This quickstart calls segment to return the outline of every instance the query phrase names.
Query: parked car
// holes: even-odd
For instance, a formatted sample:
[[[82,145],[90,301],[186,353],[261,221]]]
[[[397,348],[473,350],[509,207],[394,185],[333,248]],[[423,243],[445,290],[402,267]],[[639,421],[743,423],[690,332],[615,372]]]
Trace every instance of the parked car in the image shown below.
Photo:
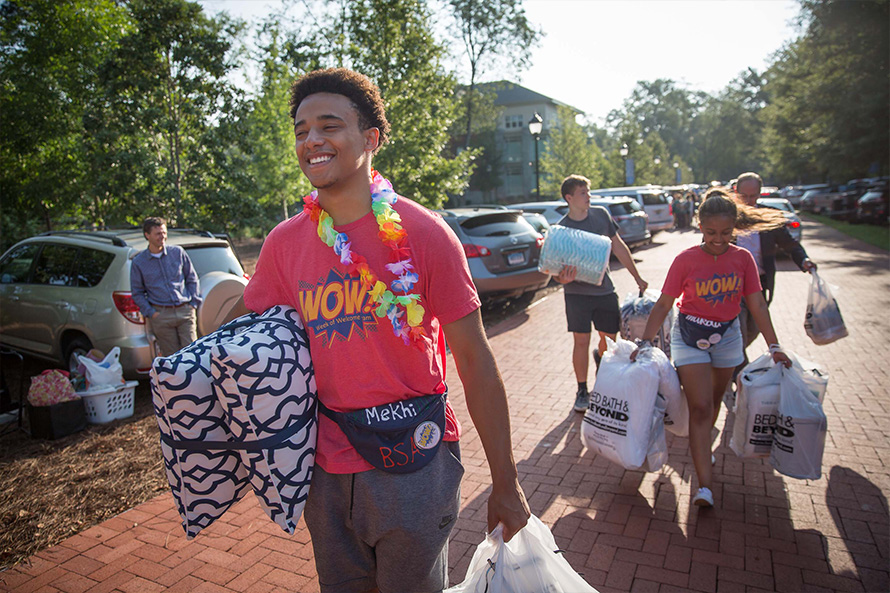
[[[648,228],[648,216],[634,199],[623,197],[621,198],[591,198],[590,204],[603,206],[608,209],[619,228],[618,233],[629,247],[635,247],[651,242],[651,234]],[[564,201],[558,200],[556,201],[532,202],[507,205],[507,208],[537,213],[543,215],[550,225],[558,223],[568,212],[568,204]]]
[[[843,219],[852,218],[855,213],[857,199],[864,193],[865,189],[858,185],[840,185],[821,190],[811,190],[804,195],[801,201],[801,208],[807,211]]]
[[[629,247],[636,247],[651,242],[651,233],[649,227],[649,218],[637,201],[631,198],[623,197],[601,198],[591,197],[590,206],[599,205],[608,209],[619,228],[618,233]]]
[[[800,219],[795,210],[788,199],[780,198],[760,198],[755,202],[758,206],[776,209],[781,211],[787,220],[786,227],[792,237],[799,243],[802,238],[802,224]]]
[[[509,204],[505,208],[516,210],[520,210],[526,213],[530,213],[539,214],[543,216],[549,225],[554,225],[568,213],[568,204],[562,200],[555,200],[551,201],[544,201]]]
[[[856,211],[856,222],[866,222],[878,224],[887,224],[890,216],[890,194],[886,187],[882,188],[873,188],[869,190],[861,197],[857,200]]]
[[[813,190],[825,190],[829,187],[828,184],[809,184],[811,185],[791,186],[785,187],[785,195],[781,196],[789,200],[793,207],[803,209],[802,200],[807,192]]]
[[[155,349],[146,332],[145,321],[130,293],[130,267],[132,258],[148,245],[140,228],[103,231],[54,231],[26,239],[12,246],[0,259],[0,345],[52,361],[72,370],[78,366],[74,354],[84,354],[93,348],[106,352],[117,345],[120,349],[120,359],[126,379],[147,378]],[[218,327],[223,317],[243,292],[247,277],[228,238],[201,231],[169,229],[166,243],[183,247],[188,253],[198,275],[204,302],[197,312],[198,336],[210,333]]]
[[[837,191],[837,187],[832,187],[826,186],[813,188],[805,191],[801,197],[799,206],[803,211],[816,213],[823,212],[827,212],[830,207],[831,202],[828,196]]]
[[[544,238],[526,219],[521,212],[506,209],[478,207],[440,210],[445,221],[455,233],[464,248],[473,281],[481,298],[491,300],[517,297],[544,287],[549,283],[550,276],[538,271],[537,267]]]
[[[671,229],[674,225],[674,220],[670,202],[670,196],[661,186],[649,185],[632,187],[597,189],[590,192],[592,198],[605,197],[625,197],[636,201],[648,216],[648,229],[651,235],[661,231]]]
[[[522,212],[523,216],[531,225],[536,231],[545,236],[551,225],[542,214],[530,212]]]

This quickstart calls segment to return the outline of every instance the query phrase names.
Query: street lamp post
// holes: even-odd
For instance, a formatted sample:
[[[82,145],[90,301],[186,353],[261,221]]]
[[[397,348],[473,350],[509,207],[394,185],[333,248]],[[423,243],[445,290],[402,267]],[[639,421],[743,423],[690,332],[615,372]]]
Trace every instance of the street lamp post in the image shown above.
[[[539,150],[538,146],[539,140],[543,127],[543,120],[539,114],[536,111],[528,123],[529,132],[534,137],[535,155],[535,170],[536,192],[536,199],[540,201],[539,172]]]
[[[619,150],[619,154],[620,154],[624,162],[624,186],[626,187],[628,183],[627,178],[627,159],[629,152],[628,145],[624,142]]]
[[[681,174],[678,162],[673,162],[673,167],[675,171],[675,183],[680,186],[681,180]]]

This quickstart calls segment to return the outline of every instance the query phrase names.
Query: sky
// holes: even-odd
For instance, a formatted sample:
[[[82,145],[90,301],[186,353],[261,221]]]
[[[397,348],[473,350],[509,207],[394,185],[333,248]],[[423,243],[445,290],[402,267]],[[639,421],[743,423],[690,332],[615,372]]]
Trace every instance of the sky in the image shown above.
[[[692,90],[716,93],[750,66],[761,73],[770,62],[770,57],[788,41],[798,36],[793,20],[798,14],[798,3],[790,0],[524,0],[528,20],[546,34],[532,53],[533,67],[522,73],[492,71],[483,73],[481,81],[508,79],[583,111],[591,122],[601,124],[611,110],[620,108],[638,81],[669,78]],[[246,21],[256,20],[280,5],[279,0],[198,0],[210,14],[224,10]]]

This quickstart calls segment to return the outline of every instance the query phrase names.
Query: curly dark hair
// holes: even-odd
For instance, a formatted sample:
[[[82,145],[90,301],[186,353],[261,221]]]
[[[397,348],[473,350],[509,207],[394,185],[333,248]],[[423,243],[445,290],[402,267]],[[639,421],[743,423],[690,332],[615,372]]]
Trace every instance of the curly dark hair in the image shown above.
[[[367,76],[345,68],[329,68],[310,72],[299,78],[292,85],[290,91],[290,117],[293,122],[300,104],[307,96],[318,93],[329,93],[342,95],[349,99],[358,114],[359,125],[362,130],[376,127],[379,131],[378,150],[389,139],[390,125],[386,117],[384,104],[378,88]]]

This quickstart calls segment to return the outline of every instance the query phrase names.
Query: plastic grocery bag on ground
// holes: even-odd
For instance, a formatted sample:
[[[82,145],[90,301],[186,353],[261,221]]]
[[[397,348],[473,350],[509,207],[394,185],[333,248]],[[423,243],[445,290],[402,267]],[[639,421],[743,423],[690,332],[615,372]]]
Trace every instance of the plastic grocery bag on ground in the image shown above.
[[[611,240],[601,235],[555,224],[548,230],[540,255],[538,268],[541,272],[557,276],[565,266],[574,266],[577,270],[576,280],[596,285],[601,283],[609,264],[611,249]]]
[[[807,382],[805,374],[796,366],[787,369],[783,368],[780,386],[780,400],[778,406],[778,415],[771,448],[770,463],[780,473],[797,479],[819,479],[821,475],[821,467],[827,429],[827,420],[819,400],[812,388],[812,383]]]
[[[735,409],[735,419],[730,444],[731,449],[739,456],[745,458],[768,457],[771,449],[773,432],[776,421],[782,367],[773,362],[771,355],[767,353],[754,360],[743,368],[739,376],[739,391],[737,395]]]
[[[847,336],[848,334],[836,300],[832,295],[828,285],[814,270],[810,272],[812,277],[810,290],[808,298],[804,327],[807,334],[815,344],[820,345],[828,344]]]
[[[101,361],[94,361],[88,356],[77,355],[77,361],[85,368],[86,382],[87,388],[91,388],[109,385],[119,385],[124,382],[123,375],[122,366],[119,361],[120,353],[120,348],[115,345]]]
[[[658,424],[663,424],[663,408],[657,406],[659,375],[657,366],[651,357],[639,356],[636,362],[630,362],[630,355],[636,348],[634,343],[619,338],[617,343],[607,339],[608,349],[602,358],[593,390],[590,396],[590,405],[583,418],[581,433],[586,446],[627,469],[641,469],[647,461],[651,442]]]
[[[446,593],[598,593],[569,564],[559,551],[551,532],[536,516],[532,515],[527,525],[508,542],[503,542],[502,529],[500,524],[478,545],[469,565],[465,580],[461,583],[445,590]]]
[[[650,356],[657,366],[659,377],[658,393],[665,399],[664,428],[674,434],[681,437],[688,437],[689,415],[688,404],[681,386],[677,372],[667,355],[660,350],[654,349],[641,351],[641,356]]]
[[[637,292],[629,292],[621,304],[621,323],[620,330],[622,338],[631,341],[642,337],[650,314],[653,307],[661,295],[660,291],[648,289],[641,295]],[[671,330],[674,320],[674,311],[673,306],[652,341],[653,345],[661,350],[670,357],[670,340]]]

